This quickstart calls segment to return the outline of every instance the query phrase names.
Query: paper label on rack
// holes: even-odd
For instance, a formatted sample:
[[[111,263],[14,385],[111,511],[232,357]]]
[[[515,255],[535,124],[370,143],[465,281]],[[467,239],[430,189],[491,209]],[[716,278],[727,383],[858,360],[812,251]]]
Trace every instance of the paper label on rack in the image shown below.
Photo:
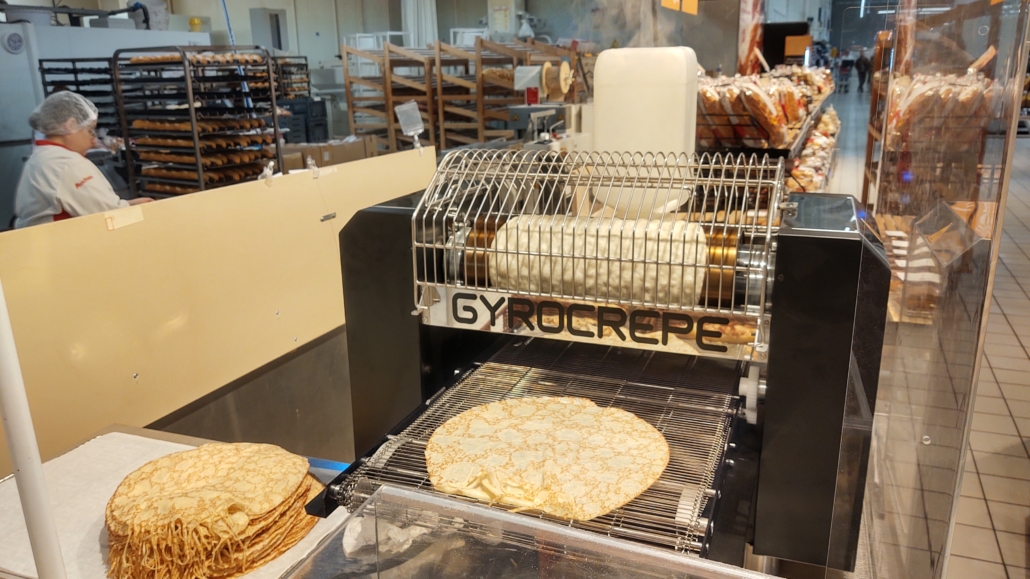
[[[132,206],[103,213],[108,231],[110,231],[145,220],[141,206]]]

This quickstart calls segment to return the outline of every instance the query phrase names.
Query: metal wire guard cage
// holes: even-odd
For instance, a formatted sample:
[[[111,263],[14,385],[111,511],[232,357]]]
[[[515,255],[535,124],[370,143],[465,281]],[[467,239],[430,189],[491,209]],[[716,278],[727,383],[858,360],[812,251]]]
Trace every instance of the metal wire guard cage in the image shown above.
[[[547,151],[465,150],[450,153],[441,163],[413,216],[413,260],[416,308],[421,312],[432,304],[434,288],[462,288],[571,301],[590,301],[608,305],[764,318],[772,239],[778,225],[778,206],[783,193],[783,161],[740,156],[619,153],[559,153]]]

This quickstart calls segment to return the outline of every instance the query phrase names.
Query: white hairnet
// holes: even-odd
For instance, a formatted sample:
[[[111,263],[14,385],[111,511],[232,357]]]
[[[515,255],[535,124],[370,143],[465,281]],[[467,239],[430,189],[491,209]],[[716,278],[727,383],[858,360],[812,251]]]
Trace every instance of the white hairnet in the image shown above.
[[[46,135],[61,135],[70,134],[91,126],[98,119],[97,107],[86,98],[76,93],[66,91],[52,94],[43,101],[31,114],[29,118],[29,124],[35,130]],[[65,126],[70,118],[75,121],[71,128]]]

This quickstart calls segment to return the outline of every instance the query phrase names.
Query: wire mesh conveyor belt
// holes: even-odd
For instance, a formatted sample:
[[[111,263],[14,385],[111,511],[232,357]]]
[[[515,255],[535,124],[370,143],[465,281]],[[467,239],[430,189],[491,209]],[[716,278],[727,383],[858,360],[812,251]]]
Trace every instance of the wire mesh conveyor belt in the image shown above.
[[[539,396],[567,396],[588,398],[601,407],[616,407],[633,413],[662,432],[670,446],[670,461],[662,476],[651,488],[618,510],[588,521],[568,521],[535,511],[522,512],[527,516],[536,516],[594,532],[693,554],[701,549],[706,523],[702,517],[726,443],[737,400],[731,393],[738,373],[732,362],[582,344],[522,339],[508,344],[490,360],[439,396],[419,418],[362,463],[344,483],[343,505],[352,512],[383,483],[434,492],[426,467],[425,448],[431,434],[447,420],[473,407],[504,399]],[[475,500],[453,495],[454,500]],[[651,377],[651,383],[639,381]]]

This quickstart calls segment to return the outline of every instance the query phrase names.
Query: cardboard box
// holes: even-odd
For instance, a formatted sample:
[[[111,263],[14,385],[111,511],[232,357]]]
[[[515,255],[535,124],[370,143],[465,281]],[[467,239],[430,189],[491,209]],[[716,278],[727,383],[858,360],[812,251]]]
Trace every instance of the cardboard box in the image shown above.
[[[317,166],[325,166],[322,162],[322,153],[319,145],[315,144],[295,143],[293,144],[286,144],[283,146],[284,162],[285,164],[285,156],[291,154],[299,154],[301,159],[302,168],[307,167],[307,158],[312,158]]]
[[[305,163],[304,158],[300,152],[286,152],[284,149],[283,156],[283,164],[282,171],[285,175],[294,170],[300,170],[305,168]]]
[[[336,141],[330,141],[327,145],[332,154],[332,164],[339,164],[352,161],[364,159],[367,155],[365,142],[364,139],[350,142]]]
[[[363,136],[359,140],[346,142],[339,140],[330,141],[328,144],[332,151],[332,164],[338,164],[377,156],[378,150],[374,136]]]
[[[307,158],[312,158],[318,167],[324,167],[376,156],[378,151],[374,136],[365,136],[356,141],[345,142],[341,140],[336,140],[325,143],[300,143],[284,144],[283,149],[284,155],[296,153],[301,155],[303,167],[307,167]]]

